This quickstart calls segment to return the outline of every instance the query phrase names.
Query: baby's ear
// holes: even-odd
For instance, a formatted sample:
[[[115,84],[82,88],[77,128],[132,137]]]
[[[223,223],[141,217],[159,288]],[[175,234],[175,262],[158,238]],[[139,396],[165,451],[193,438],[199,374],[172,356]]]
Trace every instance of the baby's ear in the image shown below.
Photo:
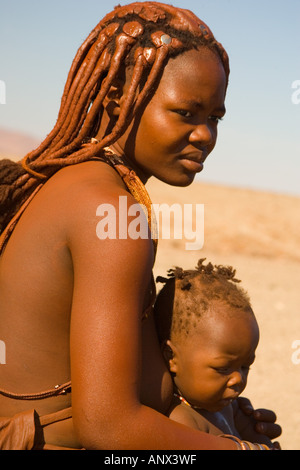
[[[176,353],[176,349],[171,340],[165,340],[162,345],[162,353],[170,372],[176,373],[177,371],[177,361],[176,357],[177,357]]]

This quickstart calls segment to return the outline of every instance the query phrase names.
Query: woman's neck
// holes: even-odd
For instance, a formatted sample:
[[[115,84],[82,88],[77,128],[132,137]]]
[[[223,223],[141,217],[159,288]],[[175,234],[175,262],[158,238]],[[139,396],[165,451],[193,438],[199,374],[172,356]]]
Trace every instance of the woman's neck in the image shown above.
[[[127,166],[133,170],[134,170],[138,177],[139,177],[143,184],[146,184],[148,180],[151,176],[145,174],[141,168],[136,164],[136,162],[127,155],[117,142],[109,146],[109,147],[113,152],[116,156],[120,157],[126,165]]]

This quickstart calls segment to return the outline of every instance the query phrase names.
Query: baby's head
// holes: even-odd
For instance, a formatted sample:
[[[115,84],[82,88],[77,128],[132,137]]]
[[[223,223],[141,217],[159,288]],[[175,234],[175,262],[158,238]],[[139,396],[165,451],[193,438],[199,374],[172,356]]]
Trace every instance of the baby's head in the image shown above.
[[[259,338],[259,329],[246,292],[237,285],[238,281],[235,277],[235,271],[230,267],[214,266],[209,262],[205,267],[204,260],[200,260],[195,270],[184,271],[180,268],[169,270],[169,279],[162,279],[165,285],[158,295],[155,307],[155,317],[160,343],[176,388],[179,392],[192,406],[210,411],[217,411],[226,406],[242,392],[246,385],[249,368],[255,358],[255,352]]]

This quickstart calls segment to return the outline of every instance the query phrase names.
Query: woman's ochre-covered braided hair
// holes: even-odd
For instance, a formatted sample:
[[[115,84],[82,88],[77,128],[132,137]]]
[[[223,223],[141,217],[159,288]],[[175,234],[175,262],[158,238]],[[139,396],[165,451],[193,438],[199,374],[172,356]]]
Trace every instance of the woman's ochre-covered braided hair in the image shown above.
[[[229,71],[228,57],[221,44],[217,42],[209,28],[190,11],[155,2],[137,2],[122,6],[118,6],[101,20],[79,49],[72,64],[66,83],[56,124],[51,132],[37,149],[28,154],[21,162],[13,162],[9,160],[0,160],[0,234],[23,203],[41,183],[47,180],[57,171],[66,166],[90,160],[104,155],[104,148],[115,142],[125,131],[133,119],[153,94],[169,57],[175,57],[183,52],[194,48],[205,47],[215,52],[222,62],[228,81]],[[131,81],[117,120],[112,130],[99,141],[92,140],[100,129],[103,107],[103,102],[116,78],[121,74],[124,65],[132,68]]]
[[[171,335],[179,335],[184,338],[187,335],[197,326],[198,322],[213,310],[213,306],[217,303],[227,307],[223,312],[234,315],[240,312],[253,313],[248,295],[241,287],[237,285],[240,281],[234,277],[236,272],[231,266],[213,265],[212,263],[204,264],[205,258],[199,260],[195,270],[187,270],[177,267],[168,271],[168,278],[158,276],[157,281],[165,284],[158,294],[154,310],[158,334],[161,342],[171,338]]]

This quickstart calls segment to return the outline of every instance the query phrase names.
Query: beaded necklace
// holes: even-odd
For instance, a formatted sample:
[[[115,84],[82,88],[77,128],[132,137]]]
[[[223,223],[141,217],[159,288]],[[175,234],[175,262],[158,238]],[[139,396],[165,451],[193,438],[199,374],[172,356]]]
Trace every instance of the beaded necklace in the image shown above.
[[[191,404],[181,395],[177,393],[174,393],[174,397],[178,398],[180,401],[189,407],[196,410],[200,410],[201,408]]]

